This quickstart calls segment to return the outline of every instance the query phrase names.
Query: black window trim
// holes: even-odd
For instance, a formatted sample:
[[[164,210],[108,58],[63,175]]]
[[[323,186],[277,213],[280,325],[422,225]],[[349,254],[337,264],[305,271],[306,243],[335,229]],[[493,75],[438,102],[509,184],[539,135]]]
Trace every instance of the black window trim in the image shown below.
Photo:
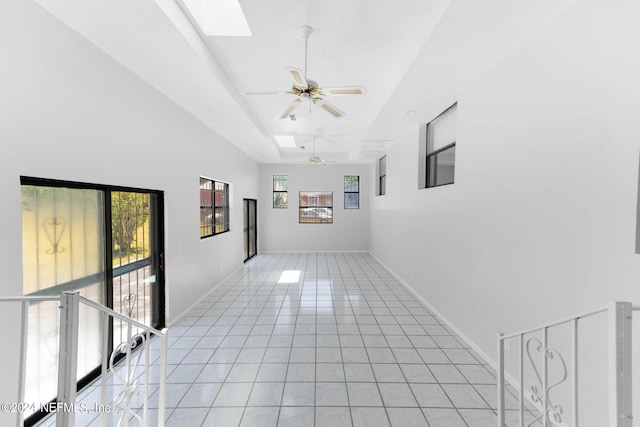
[[[344,209],[360,209],[360,175],[344,175],[344,198],[343,203],[344,201]],[[353,177],[357,178],[358,190],[356,191],[347,191],[346,188],[346,179],[349,177]],[[357,206],[355,207],[347,207],[347,194],[357,194],[358,196]]]
[[[211,192],[212,228],[212,234],[200,235],[200,240],[205,239],[231,231],[230,224],[230,211],[229,194],[230,184],[227,182],[210,178],[200,175],[200,181],[205,180],[211,182],[211,190],[207,190]],[[221,223],[227,227],[222,231],[216,232],[216,223],[215,216],[216,208],[222,208],[225,214],[224,217],[226,221]],[[220,184],[224,184],[224,195],[225,205],[221,206],[216,206],[215,196],[216,192],[215,188],[217,183]],[[200,203],[200,210],[204,208]]]
[[[218,180],[213,180],[213,211],[214,215],[213,230],[213,236],[223,234],[230,231],[230,220],[229,213],[230,215],[229,192],[230,184],[226,182]],[[216,228],[215,213],[217,207],[223,209],[225,221],[221,224],[225,227],[221,232],[216,232]],[[215,199],[215,195],[216,191],[215,187],[216,183],[224,184],[223,190],[224,198],[224,204],[221,206],[216,206]]]
[[[456,146],[457,140],[442,147],[429,153],[429,126],[451,112],[452,110],[457,108],[457,101],[454,103],[425,125],[425,158],[424,176],[425,180],[423,189],[432,188],[455,184],[456,181],[439,184],[429,185],[429,178],[430,170],[429,163],[430,157],[436,156],[441,153]]]
[[[426,186],[425,188],[432,188],[455,184],[454,182],[450,182],[439,184],[432,185],[428,185],[429,181],[430,166],[430,157],[436,156],[439,154],[456,146],[456,142],[453,142],[434,151],[426,155],[426,161],[425,170],[426,176],[425,180]],[[437,171],[437,164],[436,169]]]
[[[386,172],[387,166],[386,162],[387,160],[387,156],[386,154],[384,155],[378,159],[378,190],[377,195],[379,196],[386,195]],[[383,175],[380,170],[380,165],[383,159],[384,159],[385,165],[385,170]],[[383,178],[385,183],[384,188],[384,192],[383,189],[382,184]]]
[[[275,209],[288,209],[289,204],[288,201],[288,175],[286,174],[273,174],[272,177],[272,208]],[[275,190],[275,187],[276,177],[280,177],[282,176],[287,177],[286,184],[287,182],[287,190]],[[287,194],[287,201],[286,206],[276,206],[275,203],[275,197],[273,197],[276,193],[280,194],[283,193]]]
[[[310,190],[308,191],[298,191],[298,224],[333,224],[334,216],[334,191],[328,191]],[[314,208],[331,209],[331,222],[300,222],[300,214],[303,209],[309,209]],[[302,206],[300,202],[302,192],[303,193],[331,193],[331,206]]]

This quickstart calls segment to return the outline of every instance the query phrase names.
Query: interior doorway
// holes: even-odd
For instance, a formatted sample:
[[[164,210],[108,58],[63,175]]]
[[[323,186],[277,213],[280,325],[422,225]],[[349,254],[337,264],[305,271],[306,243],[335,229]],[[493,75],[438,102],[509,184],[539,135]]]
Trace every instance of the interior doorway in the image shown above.
[[[257,254],[257,201],[254,199],[243,199],[244,211],[244,260],[245,262]]]

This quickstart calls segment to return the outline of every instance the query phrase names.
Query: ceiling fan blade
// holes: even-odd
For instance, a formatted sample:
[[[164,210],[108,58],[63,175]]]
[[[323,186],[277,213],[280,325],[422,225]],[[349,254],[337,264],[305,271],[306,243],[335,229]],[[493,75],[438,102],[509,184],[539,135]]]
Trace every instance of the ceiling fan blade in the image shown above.
[[[245,92],[245,95],[274,95],[287,94],[287,91],[263,91],[259,92]]]
[[[323,109],[332,115],[337,118],[341,118],[344,117],[345,113],[340,110],[336,107],[329,103],[324,100],[319,100],[316,105],[318,105]]]
[[[300,103],[298,100],[294,100],[284,113],[280,116],[279,117],[280,120],[283,120],[289,118],[290,114],[295,110]]]
[[[367,91],[365,87],[359,86],[354,86],[352,87],[335,87],[321,88],[322,93],[326,95],[338,96],[351,95],[364,95]]]
[[[289,73],[290,73],[295,85],[299,87],[307,88],[308,86],[307,80],[306,80],[302,71],[298,69],[294,68],[288,68]]]

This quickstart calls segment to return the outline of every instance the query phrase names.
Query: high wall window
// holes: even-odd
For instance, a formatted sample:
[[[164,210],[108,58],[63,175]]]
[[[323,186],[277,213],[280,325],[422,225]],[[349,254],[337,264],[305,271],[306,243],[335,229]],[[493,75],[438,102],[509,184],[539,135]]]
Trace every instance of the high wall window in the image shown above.
[[[360,197],[359,176],[347,175],[349,176],[344,176],[344,209],[359,209]]]
[[[200,236],[203,238],[229,231],[229,184],[227,183],[216,181],[206,178],[200,177]]]
[[[322,192],[304,191],[299,193],[299,223],[333,223],[333,192]]]
[[[424,168],[421,164],[420,171],[424,170],[424,181],[421,183],[420,188],[427,188],[450,184],[454,183],[455,163],[456,129],[457,104],[454,104],[433,120],[427,124],[424,134],[424,142],[420,142],[425,146],[424,153]]]
[[[378,174],[378,188],[377,195],[386,195],[386,155],[378,160],[377,170]]]
[[[273,208],[288,208],[288,175],[273,175]]]

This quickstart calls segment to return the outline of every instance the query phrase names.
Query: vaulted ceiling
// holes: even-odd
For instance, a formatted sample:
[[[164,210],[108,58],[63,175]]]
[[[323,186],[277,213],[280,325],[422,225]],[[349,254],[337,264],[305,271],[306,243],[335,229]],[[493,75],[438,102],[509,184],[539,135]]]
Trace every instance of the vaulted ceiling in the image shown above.
[[[410,130],[434,117],[457,99],[459,93],[568,7],[574,0],[254,0],[239,0],[253,35],[249,37],[205,36],[192,13],[196,0],[35,0],[43,7],[256,160],[267,163],[302,162],[311,155],[313,134],[317,154],[324,159],[347,163],[369,163],[386,151]],[[305,41],[302,30],[303,25],[314,28],[308,40],[307,75],[322,87],[365,86],[365,95],[328,96],[324,99],[345,113],[343,118],[337,118],[305,100],[292,113],[294,117],[279,118],[292,103],[293,95],[247,95],[248,92],[292,90],[292,77],[287,68],[305,69]],[[273,135],[294,135],[297,147],[280,148]]]

